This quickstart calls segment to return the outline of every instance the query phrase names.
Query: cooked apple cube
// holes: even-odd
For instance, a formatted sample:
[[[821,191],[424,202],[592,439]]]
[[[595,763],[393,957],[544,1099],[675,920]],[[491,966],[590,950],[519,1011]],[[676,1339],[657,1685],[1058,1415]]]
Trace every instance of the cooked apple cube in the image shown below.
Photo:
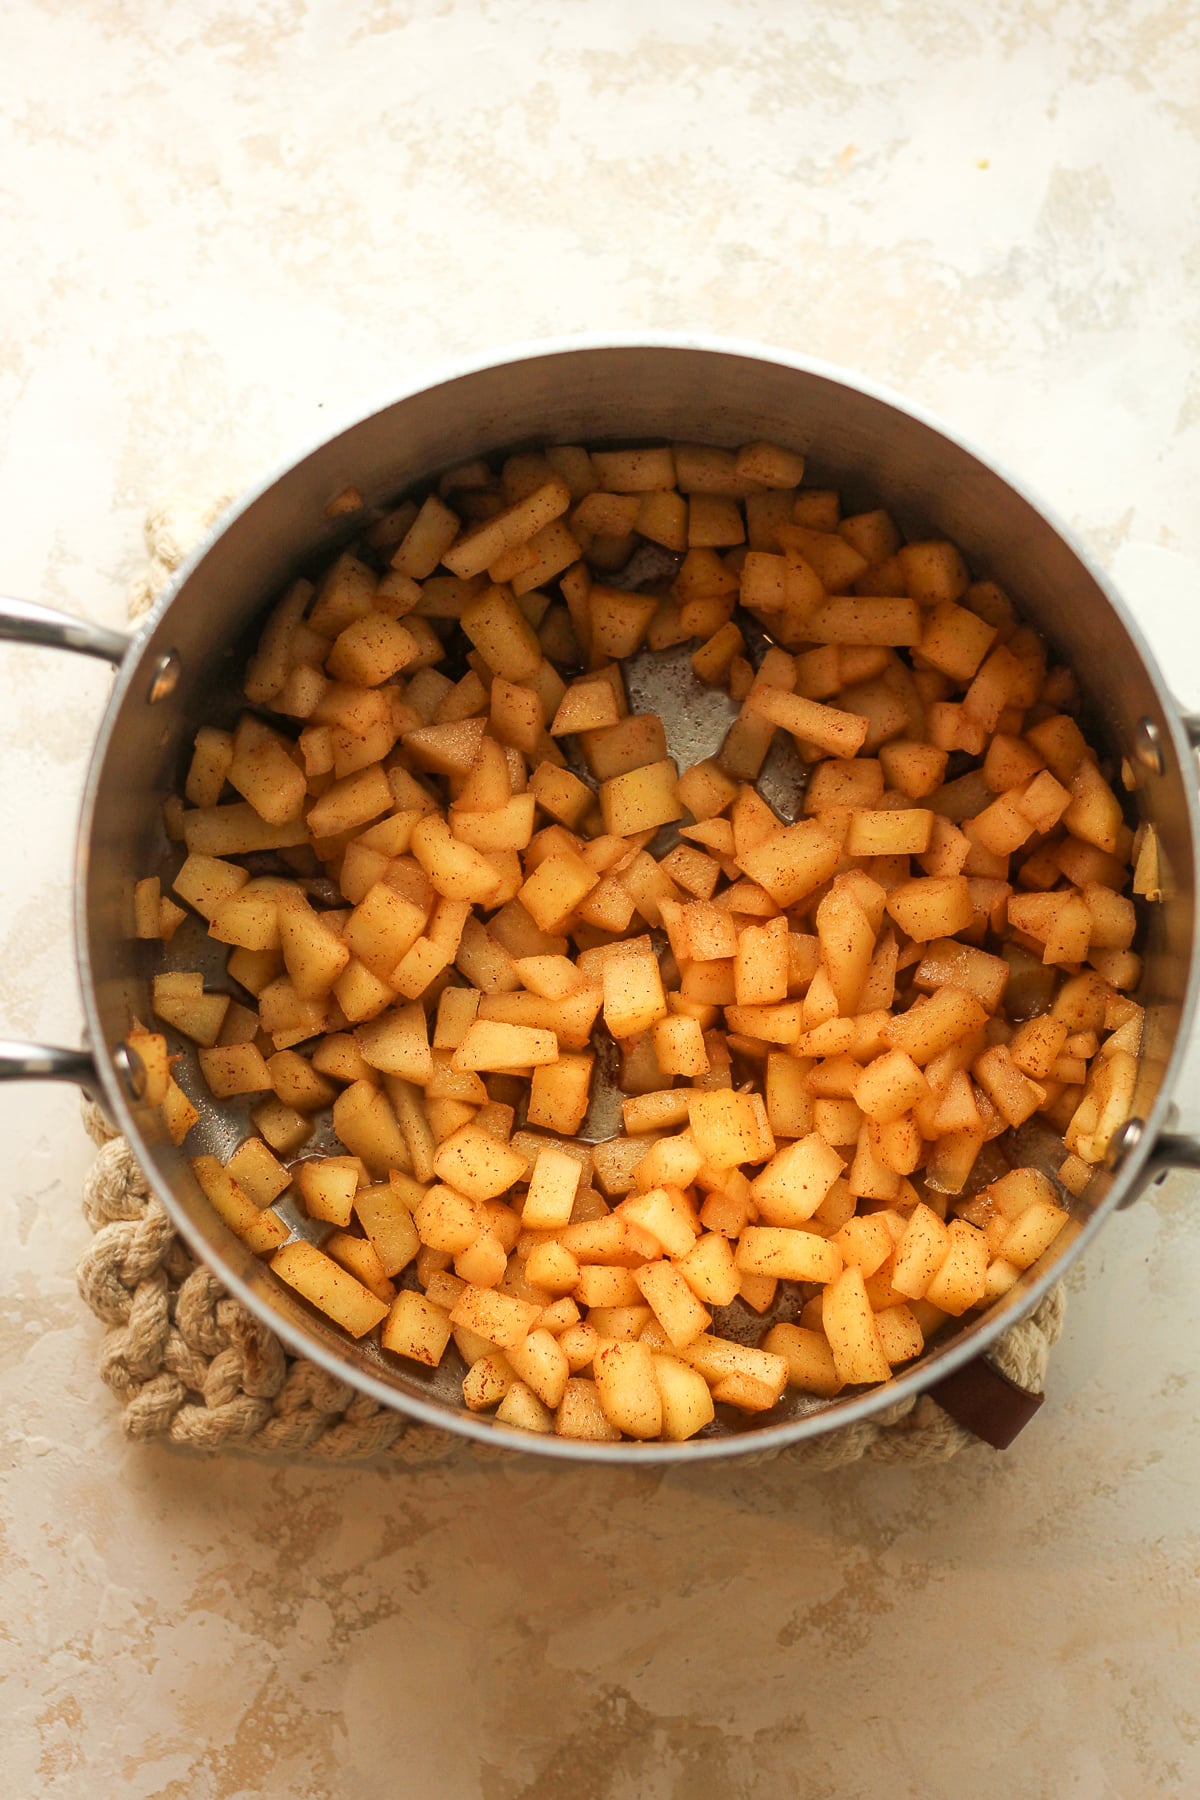
[[[490,567],[504,552],[529,541],[547,525],[567,511],[571,501],[570,492],[565,483],[556,476],[525,497],[462,535],[451,547],[444,550],[441,559],[447,569],[461,578],[468,579]]]
[[[913,1059],[901,1050],[891,1050],[876,1058],[864,1068],[855,1085],[854,1098],[861,1111],[881,1125],[895,1119],[911,1109],[929,1091],[926,1079]]]
[[[921,1202],[911,1214],[904,1234],[896,1250],[895,1268],[891,1278],[893,1287],[909,1299],[922,1299],[949,1252],[950,1238],[947,1226],[930,1207]]]
[[[335,1231],[326,1238],[321,1246],[325,1254],[345,1268],[382,1302],[389,1307],[395,1296],[395,1286],[384,1274],[375,1250],[368,1240],[343,1231]]]
[[[659,1435],[662,1424],[662,1405],[650,1350],[641,1343],[603,1340],[595,1354],[593,1364],[598,1399],[604,1415],[617,1430],[635,1438],[651,1438]]]
[[[371,885],[345,923],[341,943],[383,982],[421,935],[428,920],[428,900],[417,901],[381,880]],[[304,920],[300,920],[300,929],[304,929]]]
[[[811,1232],[770,1226],[747,1226],[741,1234],[736,1255],[737,1268],[744,1273],[791,1280],[828,1282],[834,1279],[842,1267],[841,1254],[833,1243]]]
[[[356,1158],[348,1157],[311,1158],[299,1164],[296,1180],[298,1191],[309,1217],[330,1222],[342,1228],[348,1226],[352,1217],[354,1198],[358,1188],[361,1170]]]
[[[866,1292],[862,1272],[857,1267],[847,1267],[825,1289],[822,1302],[822,1320],[839,1380],[856,1385],[886,1381],[890,1375],[890,1368]]]
[[[495,673],[513,682],[527,682],[538,672],[542,659],[542,651],[536,633],[508,589],[493,584],[463,608],[460,621],[463,631]]]
[[[172,1143],[178,1146],[182,1144],[191,1128],[198,1120],[200,1114],[173,1077],[169,1077],[164,1095],[160,1103],[160,1109],[164,1126]]]
[[[460,522],[457,516],[435,495],[429,495],[424,501],[392,557],[392,568],[418,581],[423,581],[432,574],[458,535]]]
[[[214,1046],[230,1002],[229,995],[204,993],[202,974],[191,972],[169,972],[154,975],[152,982],[152,1006],[156,1015],[203,1047],[210,1048]]]
[[[438,1367],[451,1336],[450,1315],[441,1307],[433,1304],[423,1295],[413,1290],[403,1290],[395,1297],[383,1328],[380,1341],[383,1348],[429,1367]]]
[[[558,1039],[553,1031],[477,1018],[470,1026],[453,1055],[452,1066],[461,1070],[507,1071],[528,1069],[555,1063],[559,1058]]]
[[[947,600],[937,604],[926,619],[919,645],[920,653],[925,662],[960,682],[969,682],[974,676],[996,637],[996,627],[966,608]]]
[[[839,1252],[845,1265],[860,1267],[865,1279],[875,1274],[894,1252],[894,1241],[888,1228],[886,1214],[877,1213],[852,1217],[844,1222],[829,1239]]]
[[[251,1042],[227,1047],[200,1048],[198,1055],[201,1071],[214,1098],[226,1099],[245,1094],[269,1091],[273,1085],[271,1070],[256,1045]]]
[[[559,1435],[572,1438],[599,1441],[615,1441],[621,1438],[621,1431],[609,1421],[601,1405],[595,1381],[573,1375],[568,1382],[561,1402],[554,1416],[555,1428]]]
[[[986,1051],[972,1063],[972,1074],[1009,1125],[1014,1127],[1022,1125],[1046,1100],[1046,1090],[1023,1073],[1014,1062],[1007,1046],[998,1043]]]
[[[478,990],[464,987],[447,987],[439,997],[433,1044],[433,1049],[456,1049],[479,1011],[480,994]]]
[[[553,819],[572,830],[576,829],[595,798],[590,788],[569,770],[560,768],[549,762],[541,762],[530,777],[530,789],[538,805]]]
[[[280,1248],[271,1259],[271,1270],[312,1304],[332,1318],[355,1338],[362,1337],[388,1314],[387,1306],[350,1273],[314,1246],[302,1240],[296,1240]],[[420,1300],[419,1295],[397,1297]]]
[[[438,1145],[434,1160],[434,1171],[439,1179],[473,1200],[480,1201],[492,1199],[508,1190],[529,1171],[526,1158],[490,1133],[474,1125],[466,1125]]]
[[[927,809],[914,808],[882,810],[856,809],[851,817],[846,840],[846,852],[853,856],[920,856],[929,848],[934,821],[934,814]]]
[[[1009,979],[1010,965],[1005,959],[950,938],[929,942],[913,974],[914,987],[923,992],[931,993],[942,987],[951,986],[973,995],[992,1013],[1000,1006]]]
[[[700,1228],[699,1221],[686,1195],[680,1189],[652,1188],[622,1201],[619,1210],[620,1216],[636,1224],[650,1233],[665,1254],[673,1258],[681,1258],[694,1248]]]
[[[260,1208],[268,1206],[288,1187],[291,1179],[290,1173],[272,1154],[264,1142],[256,1138],[248,1138],[236,1150],[225,1165],[228,1172],[254,1203]]]
[[[527,792],[513,795],[501,805],[483,810],[471,810],[457,804],[451,811],[450,822],[453,835],[458,841],[484,853],[509,850],[525,850],[533,834],[535,810],[534,796]]]
[[[290,1048],[285,1048],[273,1054],[268,1063],[272,1084],[278,1097],[284,1104],[304,1113],[315,1113],[331,1103],[337,1092],[335,1085],[316,1072],[307,1058]]]
[[[535,1326],[541,1309],[538,1305],[498,1290],[479,1288],[468,1285],[450,1313],[451,1325],[462,1326],[507,1352],[520,1342]]]
[[[549,1434],[556,1430],[556,1415],[548,1410],[524,1382],[513,1380],[494,1414],[497,1421],[517,1429]],[[593,1435],[583,1431],[565,1432],[560,1424],[557,1428],[562,1435]]]
[[[158,940],[162,935],[160,927],[162,902],[160,878],[155,876],[136,881],[133,890],[133,936],[143,940]]]
[[[350,959],[352,947],[329,927],[301,895],[297,894],[277,909],[277,931],[286,969],[298,994],[307,999],[319,999],[328,993]]]
[[[253,715],[245,713],[240,720],[233,737],[233,754],[226,778],[262,819],[273,825],[282,825],[299,818],[306,796],[305,773],[294,758],[294,748],[279,734]]]
[[[616,946],[605,958],[602,970],[604,1023],[615,1038],[625,1039],[647,1031],[667,1015],[667,1005],[660,972],[649,938],[641,938]]]
[[[826,601],[817,607],[806,622],[805,635],[818,644],[834,644],[856,647],[912,646],[917,644],[922,634],[921,610],[915,601],[904,597],[841,597]],[[877,665],[867,664],[868,668],[876,669]]]
[[[411,840],[412,853],[427,873],[437,892],[449,898],[484,905],[495,899],[501,884],[499,875],[482,853],[455,838],[445,820],[438,814],[431,813],[423,816],[414,827]]]
[[[984,1297],[989,1257],[987,1243],[983,1233],[963,1218],[951,1220],[948,1229],[948,1246],[945,1256],[922,1296],[943,1312],[957,1316],[980,1302]]]
[[[1044,1174],[1032,1167],[1021,1167],[1013,1170],[989,1185],[987,1193],[997,1211],[1007,1220],[1014,1221],[1032,1204],[1056,1204],[1057,1194],[1054,1185]]]
[[[777,1402],[787,1384],[788,1364],[784,1356],[710,1335],[703,1335],[688,1345],[682,1353],[683,1361],[700,1372],[714,1388],[714,1398],[722,1399],[721,1384],[733,1377],[744,1378],[761,1387],[771,1396],[769,1405]]]
[[[358,1188],[354,1200],[354,1210],[377,1257],[384,1275],[390,1278],[399,1274],[419,1254],[420,1238],[414,1218],[414,1208],[407,1203],[393,1181]],[[423,1192],[418,1186],[414,1204],[421,1204]]]
[[[710,1306],[728,1306],[738,1294],[740,1273],[736,1265],[733,1248],[728,1238],[707,1230],[678,1261],[677,1268],[698,1299]]]
[[[737,939],[734,971],[735,993],[738,1006],[765,1006],[786,999],[789,977],[789,936],[787,919],[781,915],[760,926],[747,925]]]
[[[653,1026],[653,1043],[658,1065],[664,1075],[678,1075],[691,1079],[707,1074],[710,1065],[701,1026],[696,1019],[676,1014],[660,1020]]]
[[[450,1187],[438,1185],[429,1189],[413,1213],[413,1221],[422,1244],[433,1250],[455,1256],[470,1248],[479,1235],[482,1221],[478,1203]]]
[[[836,882],[817,908],[816,923],[822,970],[836,1005],[837,1014],[845,1018],[857,1012],[870,970],[875,947],[876,933],[869,917],[853,891]],[[806,1024],[814,1014],[815,1002],[814,990],[811,985],[805,1011]]]
[[[714,1414],[713,1398],[707,1383],[699,1373],[669,1354],[651,1353],[652,1367],[661,1406],[660,1434],[669,1441],[685,1441],[694,1436],[712,1421]]]
[[[557,1340],[550,1332],[542,1328],[536,1328],[507,1351],[507,1359],[513,1371],[548,1409],[553,1409],[559,1405],[564,1395],[570,1374],[568,1359]]]
[[[206,725],[198,730],[195,737],[193,753],[184,788],[185,797],[192,806],[216,806],[222,793],[233,757],[233,733]]]
[[[1123,819],[1120,803],[1091,760],[1083,760],[1069,781],[1073,798],[1063,817],[1063,823],[1074,836],[1106,852],[1113,853],[1117,850]]]
[[[588,1110],[594,1056],[588,1052],[562,1054],[551,1064],[534,1067],[527,1116],[529,1124],[573,1138],[578,1131]]]
[[[922,942],[952,936],[968,927],[972,922],[973,910],[968,882],[962,875],[938,878],[919,878],[901,883],[889,892],[886,903],[888,913],[909,937]]]
[[[454,1256],[455,1274],[480,1289],[499,1287],[505,1278],[507,1267],[507,1252],[495,1232],[485,1229],[479,1232],[470,1244]]]
[[[308,833],[315,838],[327,838],[365,826],[391,808],[393,801],[392,790],[380,764],[374,764],[333,783],[309,809],[306,819]]]
[[[841,856],[841,846],[817,820],[806,820],[794,825],[777,827],[771,834],[752,848],[738,852],[738,863],[744,874],[764,889],[781,909],[792,907],[833,875]]]
[[[392,1010],[358,1027],[355,1035],[362,1055],[371,1068],[424,1085],[432,1075],[433,1065],[427,1034],[427,1021],[422,1008],[417,1002]]]
[[[528,1190],[522,1212],[522,1222],[527,1229],[552,1230],[569,1223],[582,1175],[582,1167],[577,1159],[549,1145],[545,1145],[537,1154],[530,1177]]]
[[[765,1096],[769,1123],[776,1138],[800,1138],[813,1129],[813,1099],[806,1084],[804,1064],[795,1056],[774,1052],[766,1058]]]
[[[1031,1267],[1050,1246],[1069,1222],[1069,1214],[1063,1209],[1043,1200],[1038,1200],[1023,1210],[1011,1225],[1002,1242],[1001,1251],[1003,1259],[1021,1270]]]
[[[753,1197],[762,1218],[772,1225],[791,1227],[802,1225],[816,1213],[845,1167],[843,1158],[817,1133],[813,1132],[796,1142],[785,1146],[774,1154],[752,1183]]]
[[[520,888],[518,898],[540,929],[552,934],[560,932],[567,924],[575,910],[597,886],[599,877],[583,857],[569,849],[551,855],[541,862]]]
[[[824,1398],[833,1398],[840,1392],[844,1382],[837,1369],[829,1342],[822,1332],[794,1324],[781,1322],[771,1327],[763,1339],[763,1349],[786,1359],[788,1385]]]
[[[228,1226],[257,1252],[273,1249],[288,1237],[287,1227],[275,1215],[264,1211],[244,1193],[231,1173],[212,1155],[203,1155],[190,1159],[192,1171],[214,1209]]]
[[[875,1314],[875,1323],[887,1360],[893,1367],[919,1355],[924,1347],[924,1337],[918,1320],[910,1307],[902,1303],[878,1310]]]
[[[745,711],[787,731],[802,744],[812,744],[832,756],[855,757],[865,744],[870,722],[864,717],[763,684],[755,684],[744,703]]]
[[[1068,1037],[1068,1028],[1065,1022],[1046,1015],[1024,1021],[1017,1029],[1008,1045],[1010,1055],[1017,1068],[1024,1074],[1040,1082],[1049,1077]]]
[[[253,951],[278,950],[281,944],[279,921],[280,903],[286,899],[290,900],[292,891],[282,882],[261,880],[252,881],[217,907],[209,922],[209,935],[218,941]]]
[[[603,1336],[636,1339],[649,1314],[631,1272],[622,1266],[581,1265],[580,1279],[574,1294],[578,1304],[587,1309],[590,1321]]]
[[[714,1090],[708,1092],[692,1091],[689,1097],[690,1131],[707,1163],[716,1168],[730,1168],[745,1163],[763,1162],[774,1154],[775,1146],[763,1102],[759,1095]]]
[[[353,1082],[333,1102],[333,1123],[336,1134],[349,1153],[361,1157],[371,1175],[386,1177],[390,1168],[406,1169],[409,1162],[408,1150],[394,1112],[385,1094],[367,1080]],[[305,1133],[311,1129],[310,1122],[305,1120]]]
[[[494,1349],[472,1362],[463,1381],[462,1388],[464,1402],[470,1411],[486,1411],[503,1400],[516,1378],[507,1358]]]
[[[734,467],[736,476],[746,481],[758,483],[772,489],[791,489],[797,487],[803,478],[805,459],[802,454],[769,442],[755,442],[743,446],[738,450]]]
[[[326,659],[326,671],[337,681],[363,686],[379,686],[419,657],[419,644],[412,632],[398,620],[379,613],[373,613],[352,622],[339,633]]]
[[[928,999],[921,999],[904,1013],[893,1016],[884,1028],[883,1035],[893,1046],[906,1052],[918,1065],[925,1066],[936,1056],[985,1026],[988,1016],[984,1008],[974,996],[953,986],[938,988]]]
[[[680,819],[684,813],[676,791],[677,771],[673,761],[665,759],[633,769],[601,782],[599,801],[606,831],[621,837],[628,837]]]
[[[539,1288],[549,1294],[569,1295],[574,1292],[580,1277],[580,1266],[574,1255],[562,1245],[552,1240],[547,1240],[533,1246],[526,1261],[526,1279],[532,1287]]]
[[[671,1262],[657,1261],[644,1264],[633,1271],[634,1280],[673,1345],[677,1348],[685,1347],[706,1330],[711,1321],[710,1316],[678,1269]]]

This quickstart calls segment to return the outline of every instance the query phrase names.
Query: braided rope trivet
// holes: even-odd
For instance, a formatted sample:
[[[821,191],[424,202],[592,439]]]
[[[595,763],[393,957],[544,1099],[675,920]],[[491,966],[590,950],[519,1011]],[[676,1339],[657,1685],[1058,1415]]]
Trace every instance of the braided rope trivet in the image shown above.
[[[122,1428],[134,1440],[162,1439],[195,1450],[239,1449],[253,1453],[349,1462],[378,1456],[410,1466],[443,1461],[464,1439],[411,1421],[285,1350],[275,1334],[224,1292],[216,1278],[190,1256],[127,1145],[92,1102],[84,1102],[84,1125],[101,1147],[84,1183],[83,1211],[96,1236],[78,1264],[79,1292],[108,1329],[100,1350],[100,1374],[123,1405]],[[979,1441],[925,1395],[890,1407],[878,1416],[784,1451],[753,1453],[744,1463],[781,1456],[804,1467],[829,1470],[866,1458],[882,1462],[941,1462]],[[145,524],[150,566],[130,592],[130,615],[143,612],[225,503],[206,509],[175,501],[153,511]],[[1031,1393],[1042,1392],[1050,1348],[1061,1333],[1064,1291],[1056,1286],[1030,1316],[1014,1325],[988,1352],[990,1362],[1013,1383]],[[511,1454],[471,1445],[476,1455]]]

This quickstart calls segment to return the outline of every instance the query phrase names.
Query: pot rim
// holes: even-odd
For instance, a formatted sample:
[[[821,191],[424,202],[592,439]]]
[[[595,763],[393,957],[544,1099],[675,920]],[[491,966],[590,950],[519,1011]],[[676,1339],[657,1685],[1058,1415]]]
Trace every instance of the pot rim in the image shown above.
[[[146,648],[193,574],[231,525],[308,458],[373,417],[418,396],[486,371],[561,355],[645,349],[733,356],[809,374],[865,395],[925,426],[995,474],[1048,523],[1100,588],[1138,650],[1161,706],[1177,761],[1184,769],[1194,757],[1172,698],[1148,643],[1107,576],[1067,524],[1027,484],[924,406],[853,370],[762,342],[696,332],[625,332],[584,334],[520,341],[433,365],[398,390],[385,390],[351,410],[294,455],[278,463],[227,507],[180,565],[139,625],[115,679],[93,746],[82,802],[75,849],[74,933],[84,1018],[109,1109],[138,1156],[156,1195],[191,1250],[251,1312],[298,1354],[390,1408],[423,1423],[489,1445],[569,1461],[652,1464],[688,1463],[773,1452],[871,1418],[912,1399],[980,1354],[1017,1321],[1030,1313],[1132,1191],[1171,1112],[1175,1087],[1187,1055],[1198,1004],[1200,907],[1194,917],[1186,988],[1180,1000],[1179,1026],[1145,1129],[1125,1154],[1108,1190],[1062,1254],[1013,1299],[1001,1299],[952,1338],[887,1383],[776,1425],[748,1428],[726,1436],[675,1443],[603,1443],[527,1432],[397,1390],[378,1380],[367,1366],[346,1364],[309,1333],[266,1308],[240,1275],[217,1260],[158,1173],[152,1148],[145,1142],[103,1035],[88,948],[87,871],[101,774],[125,699],[144,678]],[[1184,781],[1195,875],[1200,894],[1200,803],[1194,782]]]

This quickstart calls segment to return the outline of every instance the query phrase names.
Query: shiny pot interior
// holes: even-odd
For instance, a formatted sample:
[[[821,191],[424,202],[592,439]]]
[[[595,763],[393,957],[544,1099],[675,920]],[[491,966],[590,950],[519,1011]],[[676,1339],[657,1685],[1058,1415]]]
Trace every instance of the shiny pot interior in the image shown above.
[[[104,719],[89,778],[79,838],[76,927],[86,1013],[110,1108],[130,1137],[174,1221],[203,1260],[290,1345],[380,1400],[473,1436],[551,1455],[616,1460],[691,1460],[779,1444],[858,1419],[928,1385],[978,1352],[1035,1301],[1133,1185],[1167,1110],[1194,999],[1197,819],[1190,754],[1175,711],[1143,641],[1102,578],[1035,504],[967,447],[896,399],[825,366],[741,346],[673,341],[545,347],[461,372],[374,410],[274,477],[225,516],[164,595],[125,660]],[[180,781],[195,728],[230,710],[256,620],[290,575],[337,548],[347,529],[323,515],[329,499],[353,483],[369,505],[387,502],[415,481],[472,456],[523,445],[667,438],[729,444],[764,438],[810,453],[810,476],[841,486],[849,504],[885,504],[909,535],[946,534],[959,544],[977,576],[998,580],[1073,669],[1089,699],[1091,729],[1111,757],[1128,759],[1139,774],[1129,813],[1155,821],[1171,886],[1164,903],[1146,909],[1143,990],[1149,1023],[1136,1110],[1148,1128],[1114,1175],[1099,1171],[1052,1250],[990,1311],[947,1339],[885,1388],[824,1402],[790,1392],[767,1421],[722,1422],[686,1445],[588,1444],[515,1432],[461,1407],[461,1367],[452,1346],[440,1371],[425,1371],[350,1340],[281,1284],[217,1218],[195,1182],[186,1158],[205,1150],[226,1157],[246,1133],[246,1104],[205,1102],[194,1059],[185,1052],[183,1082],[202,1113],[183,1150],[170,1145],[155,1113],[133,1097],[119,1067],[119,1047],[133,1017],[150,1019],[149,980],[156,967],[202,968],[215,980],[220,952],[191,919],[167,948],[136,942],[131,927],[133,882],[155,872],[168,880],[181,858],[164,836],[161,802]],[[178,658],[179,678],[166,696],[152,699],[155,671],[168,653]],[[1146,720],[1161,750],[1158,772],[1136,759]]]

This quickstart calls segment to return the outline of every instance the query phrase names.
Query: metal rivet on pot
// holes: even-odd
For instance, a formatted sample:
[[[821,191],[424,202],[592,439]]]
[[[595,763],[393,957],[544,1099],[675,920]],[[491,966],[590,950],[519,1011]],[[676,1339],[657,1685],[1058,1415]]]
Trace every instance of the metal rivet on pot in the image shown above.
[[[146,1081],[146,1070],[140,1055],[122,1042],[115,1050],[112,1057],[113,1067],[124,1085],[134,1098],[140,1099],[144,1096]]]
[[[1165,766],[1162,743],[1162,735],[1156,724],[1148,718],[1143,717],[1138,722],[1134,730],[1133,752],[1137,762],[1143,768],[1155,774],[1163,774]]]
[[[167,698],[174,692],[182,672],[181,660],[176,652],[170,651],[159,658],[154,665],[147,696],[148,704],[156,704]]]
[[[1144,1120],[1131,1116],[1114,1133],[1110,1141],[1106,1161],[1109,1169],[1117,1174],[1125,1160],[1137,1147],[1145,1132]]]

